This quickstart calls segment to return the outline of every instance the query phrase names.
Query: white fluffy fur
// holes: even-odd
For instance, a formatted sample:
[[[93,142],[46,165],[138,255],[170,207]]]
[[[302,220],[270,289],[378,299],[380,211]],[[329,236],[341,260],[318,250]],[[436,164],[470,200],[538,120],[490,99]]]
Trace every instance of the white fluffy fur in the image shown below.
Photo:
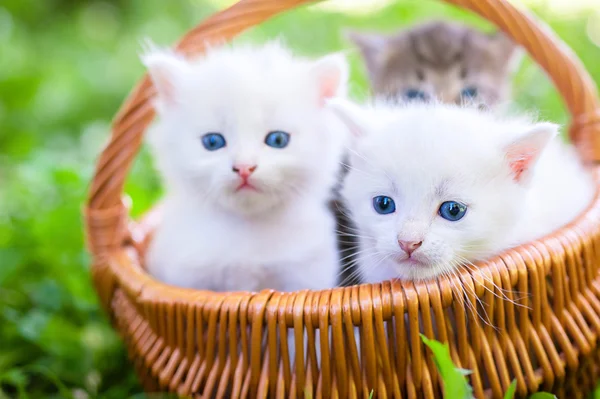
[[[156,232],[147,255],[147,269],[155,277],[167,283],[184,287],[225,291],[273,289],[285,291],[328,288],[336,285],[339,269],[334,220],[326,205],[335,182],[347,130],[324,104],[325,99],[344,94],[347,74],[344,57],[333,55],[314,61],[299,59],[275,41],[262,47],[225,47],[211,50],[199,60],[187,61],[175,53],[153,49],[143,58],[158,91],[156,106],[159,116],[158,124],[151,132],[151,144],[167,187],[163,221]],[[237,190],[241,178],[231,170],[236,163],[254,164],[258,166],[249,181],[259,191]],[[276,130],[288,132],[292,138],[287,148],[277,149],[265,145],[266,134]],[[227,141],[226,147],[211,152],[204,148],[200,139],[208,132],[220,132]]]
[[[352,167],[342,193],[359,228],[360,249],[357,255],[359,269],[365,282],[377,282],[394,278],[409,279],[425,279],[452,272],[457,268],[489,257],[511,247],[539,238],[570,222],[588,206],[594,193],[594,186],[590,176],[580,163],[573,149],[563,144],[557,134],[557,126],[547,123],[534,123],[527,119],[502,117],[472,109],[437,104],[400,106],[384,105],[362,108],[347,102],[335,100],[330,104],[358,136],[351,160]],[[438,215],[439,204],[454,199],[469,206],[462,220],[454,222],[447,221]],[[387,195],[395,200],[397,212],[387,215],[375,213],[371,200],[378,195]],[[518,181],[508,164],[511,159],[518,161],[540,153]],[[410,258],[398,245],[398,240],[423,242]]]

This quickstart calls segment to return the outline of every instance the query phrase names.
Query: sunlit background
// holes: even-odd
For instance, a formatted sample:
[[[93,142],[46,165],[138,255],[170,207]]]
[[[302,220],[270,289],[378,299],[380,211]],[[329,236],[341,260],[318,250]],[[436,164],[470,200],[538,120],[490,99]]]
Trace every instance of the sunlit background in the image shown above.
[[[88,258],[83,245],[81,209],[97,155],[108,137],[110,121],[127,93],[143,72],[138,56],[141,40],[147,36],[160,44],[171,44],[187,30],[213,12],[234,2],[222,0],[121,0],[107,1],[63,0],[1,0],[0,5],[0,397],[28,393],[29,397],[124,398],[140,391],[121,345],[98,306],[88,273]],[[494,27],[471,14],[432,0],[393,1],[389,0],[332,0],[285,14],[243,35],[240,40],[259,42],[281,35],[300,54],[315,55],[350,47],[340,33],[345,28],[388,31],[431,18],[453,18],[489,31]],[[550,25],[578,54],[596,81],[600,81],[600,8],[598,0],[529,0],[516,2],[517,7],[526,7]],[[527,59],[515,78],[514,93],[519,108],[538,111],[542,117],[564,124],[568,119],[560,99],[543,73]],[[127,184],[127,192],[133,199],[135,215],[146,210],[160,194],[159,184],[151,168],[149,155],[144,151],[135,164]],[[352,93],[360,99],[367,94],[364,73],[356,52],[349,52],[352,65]]]

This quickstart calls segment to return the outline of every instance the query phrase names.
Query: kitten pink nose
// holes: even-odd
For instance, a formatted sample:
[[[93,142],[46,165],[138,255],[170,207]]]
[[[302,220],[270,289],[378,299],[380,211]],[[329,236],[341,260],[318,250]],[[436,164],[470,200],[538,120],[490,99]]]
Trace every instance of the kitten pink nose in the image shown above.
[[[409,256],[417,249],[422,245],[423,241],[415,242],[417,241],[406,241],[398,240],[398,243],[402,250],[408,254]]]
[[[245,180],[246,179],[257,169],[257,165],[249,166],[251,165],[234,165],[232,168],[233,172],[237,173],[241,178]]]

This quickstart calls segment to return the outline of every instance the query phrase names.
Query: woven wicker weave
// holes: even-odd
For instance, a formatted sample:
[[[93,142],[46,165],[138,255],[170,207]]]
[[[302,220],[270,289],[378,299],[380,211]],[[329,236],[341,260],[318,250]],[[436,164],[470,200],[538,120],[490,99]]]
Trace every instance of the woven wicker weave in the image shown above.
[[[372,391],[377,398],[432,398],[441,396],[441,382],[429,353],[420,340],[419,332],[450,344],[452,357],[459,366],[473,370],[471,380],[476,398],[500,397],[515,377],[519,396],[542,389],[556,393],[561,398],[579,398],[591,391],[600,375],[600,276],[600,196],[577,221],[544,239],[507,252],[454,279],[442,279],[431,283],[388,282],[315,292],[282,293],[274,292],[224,294],[175,288],[159,283],[147,275],[140,266],[145,243],[161,215],[156,209],[141,222],[131,222],[122,195],[124,179],[140,146],[144,131],[154,116],[149,100],[154,92],[147,76],[132,93],[115,119],[111,139],[99,159],[86,210],[88,243],[93,256],[93,278],[102,303],[124,339],[146,391],[169,390],[184,395],[243,398],[288,397],[341,398],[368,397]],[[574,55],[551,32],[504,0],[448,0],[490,20],[524,46],[555,83],[572,115],[570,135],[600,183],[600,170],[595,166],[600,157],[600,114],[595,86]],[[177,48],[191,55],[202,52],[205,41],[229,39],[238,33],[306,0],[244,0],[208,19],[183,37]],[[295,345],[303,345],[309,359],[298,356],[294,363],[276,347],[287,344],[287,328],[295,328]],[[315,330],[331,328],[331,340],[322,337],[315,343]],[[479,316],[464,307],[465,300],[477,304],[476,296],[483,302],[478,305]],[[354,341],[354,325],[359,327],[362,344],[358,348]],[[466,297],[452,291],[455,283],[466,287]],[[315,345],[321,345],[321,361],[315,355]],[[302,340],[303,329],[308,334],[308,345]]]

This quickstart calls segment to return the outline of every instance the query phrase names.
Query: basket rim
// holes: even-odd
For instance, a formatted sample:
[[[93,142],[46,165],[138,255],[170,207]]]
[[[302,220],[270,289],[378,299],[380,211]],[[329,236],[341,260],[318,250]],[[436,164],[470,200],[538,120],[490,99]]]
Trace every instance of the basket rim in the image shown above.
[[[180,287],[168,284],[154,278],[144,268],[140,252],[145,250],[139,239],[147,240],[156,226],[159,209],[155,206],[131,224],[138,235],[137,241],[126,242],[109,263],[114,274],[120,281],[120,285],[142,301],[146,299],[185,302],[204,302],[208,297],[215,300],[236,298],[241,301],[250,300],[259,295],[297,296],[301,293],[322,294],[340,291],[367,288],[374,289],[385,284],[391,284],[392,291],[405,292],[415,290],[419,287],[429,287],[436,286],[441,290],[441,286],[447,283],[451,284],[463,279],[469,279],[474,282],[485,280],[481,275],[489,276],[504,270],[510,275],[511,285],[515,285],[519,266],[512,266],[506,263],[515,264],[515,259],[526,257],[538,257],[540,262],[536,262],[537,267],[545,267],[544,274],[548,273],[553,267],[552,262],[546,262],[549,258],[564,257],[567,252],[566,244],[572,247],[582,243],[591,236],[590,232],[600,231],[600,169],[600,165],[586,168],[592,176],[596,187],[594,196],[587,208],[575,219],[566,225],[540,238],[506,250],[484,261],[474,262],[476,269],[461,268],[456,277],[442,276],[427,280],[388,280],[376,283],[363,283],[355,285],[318,290],[302,290],[286,292],[269,289],[258,291],[238,291],[224,292]],[[480,288],[478,297],[483,296],[484,284],[474,284],[475,288]],[[452,302],[452,298],[444,300]]]

